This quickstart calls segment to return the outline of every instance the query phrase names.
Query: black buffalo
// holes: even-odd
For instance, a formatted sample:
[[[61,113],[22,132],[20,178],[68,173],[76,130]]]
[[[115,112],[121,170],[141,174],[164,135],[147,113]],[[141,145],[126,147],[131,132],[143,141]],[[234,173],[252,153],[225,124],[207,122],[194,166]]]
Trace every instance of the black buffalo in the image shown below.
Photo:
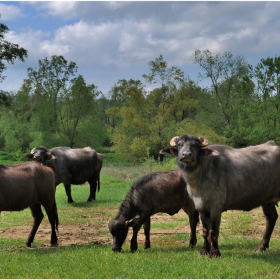
[[[30,162],[28,163],[20,164],[8,166],[4,165],[0,165],[0,211],[20,211],[29,207],[33,217],[33,226],[26,242],[27,247],[31,247],[38,228],[44,216],[41,208],[41,204],[44,207],[51,225],[51,246],[57,246],[57,238],[55,229],[58,227],[58,217],[55,199],[55,183],[54,174],[51,168],[47,167],[35,162]]]
[[[181,208],[188,214],[190,223],[191,232],[189,246],[191,247],[195,246],[197,241],[196,236],[196,227],[199,221],[199,217],[198,213],[195,209],[194,204],[187,193],[186,184],[180,170],[176,171],[159,172],[147,174],[137,179],[132,185],[124,200],[120,206],[118,213],[114,219],[109,222],[108,226],[113,238],[113,251],[120,251],[127,235],[129,227],[133,227],[133,234],[130,246],[131,251],[134,252],[138,249],[137,239],[137,235],[140,228],[143,224],[145,237],[145,249],[150,248],[150,231],[151,215],[161,212],[171,215],[177,214]]]
[[[100,189],[100,172],[102,167],[103,155],[95,151],[94,149],[87,147],[80,149],[73,149],[66,147],[56,147],[49,150],[45,147],[41,146],[33,149],[30,154],[24,156],[28,158],[41,163],[52,168],[55,174],[55,182],[56,186],[63,182],[68,199],[68,203],[72,203],[73,201],[71,193],[71,184],[82,184],[87,181],[90,185],[90,193],[87,201],[95,200],[96,196],[96,190],[98,184],[98,192]]]
[[[228,210],[240,210],[249,211],[261,205],[266,219],[266,227],[261,244],[254,250],[259,251],[264,251],[269,247],[269,243],[278,215],[275,206],[280,199],[280,147],[271,140],[263,144],[239,149],[235,149],[225,145],[208,145],[207,139],[190,135],[175,136],[170,142],[171,147],[163,149],[160,153],[166,153],[178,155],[178,164],[183,173],[188,185],[188,191],[193,200],[202,220],[204,243],[200,253],[204,255],[209,253],[211,258],[220,256],[218,241],[219,232],[222,212]]]

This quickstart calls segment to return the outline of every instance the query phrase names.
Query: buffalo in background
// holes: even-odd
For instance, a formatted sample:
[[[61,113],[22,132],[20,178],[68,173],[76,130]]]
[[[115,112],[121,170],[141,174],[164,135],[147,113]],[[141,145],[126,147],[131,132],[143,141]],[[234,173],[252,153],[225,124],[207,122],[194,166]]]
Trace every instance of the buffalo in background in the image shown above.
[[[87,147],[79,149],[72,149],[68,147],[57,147],[50,149],[50,150],[43,146],[38,146],[40,147],[33,148],[31,152],[25,155],[25,157],[41,163],[52,168],[55,174],[55,185],[64,184],[65,190],[68,197],[68,203],[74,202],[71,193],[71,184],[82,184],[87,181],[90,185],[90,193],[87,201],[92,201],[96,199],[96,190],[98,185],[98,192],[100,189],[100,175],[103,159],[103,155],[97,152],[90,147]]]
[[[208,145],[208,140],[202,137],[198,137],[191,135],[185,135],[172,138],[170,142],[170,146],[160,152],[178,156],[178,164],[183,173],[188,185],[188,192],[193,200],[202,220],[204,244],[200,252],[202,255],[209,254],[210,257],[218,257],[221,255],[219,250],[218,241],[222,211],[231,210],[240,210],[249,211],[257,207],[262,206],[263,212],[266,219],[266,228],[261,242],[254,251],[264,251],[269,247],[269,243],[278,215],[275,206],[280,199],[280,147],[273,140],[260,145],[237,149],[224,145]]]
[[[43,205],[51,225],[51,246],[57,246],[57,238],[55,228],[57,231],[58,225],[58,217],[55,199],[55,181],[54,174],[51,168],[42,165],[36,162],[31,162],[27,163],[8,166],[6,165],[0,165],[0,211],[20,211],[29,207],[33,217],[33,226],[26,242],[26,246],[31,247],[36,233],[44,216],[41,207]]]
[[[171,215],[177,214],[181,208],[188,214],[191,228],[189,247],[195,246],[197,242],[196,235],[196,228],[199,221],[199,215],[195,208],[194,204],[187,191],[186,183],[180,170],[174,171],[158,172],[147,174],[135,180],[121,205],[115,218],[108,223],[109,230],[113,237],[113,242],[112,251],[120,251],[128,233],[129,227],[133,227],[133,234],[130,246],[131,252],[135,252],[138,248],[137,237],[138,232],[143,224],[145,237],[145,249],[150,248],[150,232],[151,216],[159,212],[162,212]]]

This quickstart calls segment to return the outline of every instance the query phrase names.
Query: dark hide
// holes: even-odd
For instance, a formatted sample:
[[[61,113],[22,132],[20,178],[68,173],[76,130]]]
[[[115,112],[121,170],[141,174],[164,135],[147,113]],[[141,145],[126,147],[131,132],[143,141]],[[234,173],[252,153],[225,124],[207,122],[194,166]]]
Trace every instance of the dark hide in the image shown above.
[[[71,184],[82,184],[87,181],[90,185],[90,193],[87,201],[92,201],[96,199],[96,190],[98,185],[98,192],[100,189],[100,172],[102,167],[103,155],[88,147],[81,149],[73,149],[66,147],[56,147],[49,150],[45,147],[41,146],[33,149],[30,154],[24,156],[28,158],[42,163],[47,166],[51,167],[55,173],[55,182],[56,186],[63,182],[68,199],[68,203],[72,203],[73,201],[71,193]]]
[[[210,254],[210,257],[216,257],[220,256],[218,244],[218,238],[222,212],[228,210],[240,210],[249,211],[254,208],[262,206],[266,221],[266,228],[261,242],[255,251],[263,251],[268,248],[271,235],[278,216],[275,205],[280,199],[280,147],[271,140],[263,144],[240,149],[236,149],[223,145],[211,145],[207,146],[208,142],[206,138],[200,138],[190,135],[185,135],[178,137],[174,137],[170,143],[172,147],[165,148],[160,152],[178,155],[178,164],[183,173],[188,185],[188,191],[193,200],[202,220],[204,243],[200,254]]]
[[[197,241],[196,236],[196,227],[199,221],[198,212],[195,210],[193,201],[190,198],[187,192],[186,185],[180,170],[172,171],[152,173],[143,176],[137,179],[132,185],[126,197],[122,203],[115,218],[109,222],[108,226],[113,238],[113,251],[120,251],[127,235],[129,227],[133,227],[133,236],[132,236],[130,248],[133,253],[138,249],[137,239],[137,235],[140,228],[143,224],[145,237],[145,249],[150,248],[150,233],[151,215],[161,212],[171,215],[177,214],[179,210],[182,209],[188,214],[189,218],[191,231],[190,237],[189,247],[195,246]]]
[[[41,204],[44,207],[51,225],[51,246],[57,246],[57,238],[55,230],[58,226],[58,217],[55,199],[55,183],[54,174],[51,169],[36,162],[27,163],[9,166],[4,165],[0,165],[0,211],[20,211],[28,207],[30,208],[33,218],[33,227],[25,244],[30,248],[38,228],[44,216],[41,208]]]

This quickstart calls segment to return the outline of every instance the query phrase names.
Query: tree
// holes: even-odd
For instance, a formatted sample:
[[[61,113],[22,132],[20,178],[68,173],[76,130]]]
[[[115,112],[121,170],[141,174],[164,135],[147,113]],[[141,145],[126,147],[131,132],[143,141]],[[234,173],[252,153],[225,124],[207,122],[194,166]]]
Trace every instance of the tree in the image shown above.
[[[147,129],[147,122],[145,121],[147,116],[147,108],[145,98],[144,86],[142,84],[139,80],[119,80],[115,87],[111,90],[112,96],[114,102],[112,103],[116,107],[110,107],[105,113],[117,122],[119,124],[110,127],[111,140],[113,144],[112,150],[124,156],[128,160],[136,159],[137,161],[141,161],[146,155],[146,147],[143,146],[147,143],[142,139],[148,134]]]
[[[32,130],[32,117],[34,113],[34,109],[33,105],[34,103],[30,94],[31,89],[29,80],[24,80],[24,84],[21,86],[20,90],[16,93],[10,93],[9,97],[11,101],[9,107],[3,108],[2,113],[0,117],[2,137],[4,140],[4,148],[9,151],[21,150],[21,152],[26,152],[32,140],[30,133]]]
[[[149,108],[149,115],[150,123],[154,126],[150,128],[153,133],[153,137],[150,142],[151,144],[150,152],[155,158],[158,156],[158,152],[166,143],[166,139],[165,128],[171,125],[172,121],[179,122],[189,117],[193,117],[191,114],[197,105],[197,100],[195,100],[193,92],[196,87],[193,82],[189,80],[181,69],[174,66],[168,67],[167,62],[163,60],[163,56],[161,55],[148,63],[150,72],[151,73],[142,75],[147,82],[153,84],[159,84],[160,87],[153,89],[147,96],[147,100]]]
[[[33,90],[33,94],[35,95],[37,111],[37,116],[39,123],[38,130],[41,131],[41,135],[40,142],[47,143],[51,146],[57,145],[57,144],[61,139],[59,134],[58,117],[59,116],[58,109],[58,105],[65,90],[69,85],[72,76],[73,78],[77,71],[77,67],[75,63],[66,61],[63,56],[57,56],[53,55],[50,59],[46,58],[39,61],[39,68],[28,68],[27,70],[28,76],[32,84]]]
[[[112,150],[124,156],[127,160],[140,161],[146,160],[148,156],[158,159],[160,149],[169,143],[171,135],[179,128],[181,123],[183,128],[194,118],[197,106],[197,100],[194,99],[194,92],[201,89],[191,81],[187,79],[182,71],[175,67],[168,67],[162,56],[154,60],[149,62],[150,68],[150,75],[143,75],[149,83],[159,83],[160,87],[155,88],[149,93],[145,92],[142,84],[138,81],[131,81],[121,80],[113,90],[114,95],[119,102],[117,107],[112,107],[107,110],[108,114],[118,120],[118,124],[111,129],[111,139],[113,143]]]
[[[256,108],[258,115],[262,116],[258,125],[262,124],[262,128],[259,128],[259,137],[263,139],[272,139],[280,141],[280,137],[278,132],[280,128],[280,56],[275,56],[274,58],[270,57],[261,60],[257,65],[254,70],[254,74],[257,80],[256,93],[258,97],[258,105]]]
[[[214,54],[207,50],[202,51],[196,50],[193,56],[193,62],[201,66],[205,73],[206,74],[199,74],[200,78],[210,78],[211,83],[211,87],[202,94],[199,99],[203,110],[201,116],[202,119],[208,120],[208,124],[215,129],[218,134],[223,134],[226,126],[227,126],[233,122],[235,117],[235,108],[239,93],[236,90],[236,85],[246,76],[250,75],[251,67],[242,56],[237,55],[235,56],[229,52],[225,52],[222,54]]]
[[[81,138],[85,138],[85,134],[79,136],[80,128],[86,120],[90,116],[94,115],[94,100],[100,93],[97,88],[94,84],[87,85],[83,77],[80,75],[71,81],[70,87],[63,90],[59,100],[58,105],[59,126],[58,132],[61,138],[66,137],[69,144],[69,147],[73,147],[78,137]],[[86,129],[89,129],[88,125]],[[88,143],[89,146],[92,143]],[[91,118],[93,122],[93,118],[91,117]]]
[[[5,78],[6,77],[2,75],[3,71],[7,68],[5,64],[4,63],[5,61],[10,64],[13,64],[16,59],[20,59],[22,61],[26,61],[23,59],[27,58],[27,52],[24,48],[20,48],[18,44],[14,44],[5,40],[5,34],[9,32],[9,28],[4,24],[0,22],[0,84]],[[0,89],[0,107],[2,105],[1,104],[7,106],[10,104],[8,94]]]
[[[106,111],[105,110],[107,117],[107,123],[111,128],[115,128],[121,121],[118,115],[119,111],[121,107],[128,104],[131,97],[131,96],[135,90],[139,90],[143,92],[144,92],[144,86],[141,82],[140,80],[136,80],[132,79],[128,80],[124,79],[121,79],[113,86],[109,92],[110,98],[109,97],[108,107]]]
[[[23,62],[26,57],[27,59],[27,52],[24,48],[20,48],[18,44],[15,44],[4,40],[5,36],[6,33],[9,32],[9,28],[4,24],[0,22],[0,82],[2,82],[5,77],[1,73],[7,68],[4,63],[3,61],[5,61],[9,63],[9,64],[13,64],[14,62],[17,58],[21,60]]]

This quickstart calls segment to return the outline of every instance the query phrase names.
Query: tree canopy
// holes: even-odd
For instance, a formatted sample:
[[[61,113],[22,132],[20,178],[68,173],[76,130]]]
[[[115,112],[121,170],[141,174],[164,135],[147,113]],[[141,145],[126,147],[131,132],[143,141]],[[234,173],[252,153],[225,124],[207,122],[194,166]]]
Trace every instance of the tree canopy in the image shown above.
[[[16,59],[20,59],[21,61],[25,61],[25,58],[27,58],[27,52],[24,48],[20,48],[18,44],[11,43],[6,40],[5,39],[5,34],[9,32],[9,27],[2,23],[0,23],[0,84],[6,78],[3,75],[4,69],[5,71],[7,67],[5,63],[5,62],[9,64],[13,64]],[[9,98],[8,93],[4,92],[5,91],[0,90],[0,105],[9,106],[10,102]],[[0,17],[1,19],[1,14]]]

